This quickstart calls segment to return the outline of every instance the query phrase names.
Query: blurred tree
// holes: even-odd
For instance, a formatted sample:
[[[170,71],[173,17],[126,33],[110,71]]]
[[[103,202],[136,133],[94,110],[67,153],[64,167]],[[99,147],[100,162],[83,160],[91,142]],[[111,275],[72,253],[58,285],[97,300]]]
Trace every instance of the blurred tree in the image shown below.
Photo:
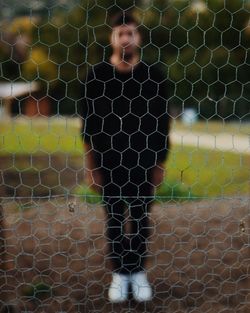
[[[144,24],[149,31],[148,42],[145,51],[145,56],[155,63],[159,60],[165,65],[166,74],[172,83],[171,98],[172,105],[181,110],[186,106],[194,106],[203,118],[216,118],[221,117],[225,119],[249,117],[249,85],[247,81],[249,66],[249,47],[250,33],[249,16],[250,2],[238,0],[232,1],[215,0],[171,1],[158,0],[149,2],[144,11]],[[244,97],[241,96],[244,89]]]
[[[48,1],[35,12],[42,12],[32,18],[29,23],[23,18],[14,19],[5,33],[0,44],[0,57],[2,64],[2,79],[14,79],[23,78],[29,80],[36,79],[42,81],[47,94],[58,101],[59,113],[64,112],[73,114],[78,101],[83,95],[84,81],[88,66],[108,59],[110,54],[109,37],[111,31],[110,18],[113,14],[119,11],[132,9],[140,23],[139,27],[143,34],[143,44],[141,48],[142,60],[154,63],[160,63],[162,68],[169,80],[170,90],[170,101],[179,113],[184,107],[195,107],[202,118],[218,118],[218,114],[225,119],[249,117],[249,101],[250,91],[248,75],[249,71],[249,49],[250,31],[249,16],[250,2],[239,0],[232,1],[216,0],[142,0],[138,1],[130,0],[117,0],[113,2],[109,0],[90,0],[70,1],[68,6],[62,1]],[[19,50],[16,38],[20,38],[21,34],[25,54],[21,56],[12,52]],[[35,4],[31,0],[28,4],[34,8]]]

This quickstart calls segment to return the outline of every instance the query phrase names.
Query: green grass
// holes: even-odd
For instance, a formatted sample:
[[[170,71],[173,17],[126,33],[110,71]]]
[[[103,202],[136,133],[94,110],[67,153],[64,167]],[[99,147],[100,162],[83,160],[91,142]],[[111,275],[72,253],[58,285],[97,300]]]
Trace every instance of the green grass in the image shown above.
[[[173,145],[170,155],[166,163],[166,179],[163,185],[158,192],[158,197],[163,199],[176,198],[222,197],[235,196],[250,195],[249,179],[250,159],[248,154],[241,154],[190,147]],[[45,153],[52,154],[67,154],[79,156],[80,161],[82,162],[83,147],[79,133],[79,121],[62,119],[58,120],[34,119],[27,119],[25,120],[15,120],[11,123],[1,123],[0,128],[0,155],[21,155]],[[197,131],[211,132],[216,134],[220,130],[232,134],[234,130],[244,128],[243,134],[249,133],[249,125],[223,125],[216,122],[206,123],[198,123],[192,126],[185,126],[178,122],[173,125],[174,130],[183,130],[192,127]],[[85,186],[75,191],[78,194],[84,195],[93,202],[100,202],[100,197],[94,193]],[[18,168],[17,164],[13,165]]]
[[[82,154],[82,143],[79,134],[79,123],[77,120],[68,122],[66,119],[50,120],[52,119],[23,119],[21,120],[15,120],[11,123],[1,123],[0,128],[0,155],[8,153],[23,154],[30,154],[42,152],[53,153],[59,153]]]
[[[102,203],[102,196],[94,191],[90,188],[84,184],[80,187],[75,188],[74,192],[72,192],[76,195],[81,196],[82,200],[85,202],[92,204],[98,204]]]
[[[189,200],[197,198],[195,196],[191,194],[190,190],[183,185],[185,184],[181,184],[174,182],[169,182],[167,179],[158,190],[156,196],[156,200],[160,201],[179,200]],[[82,200],[85,202],[92,204],[98,204],[102,203],[102,197],[98,194],[86,186],[84,185],[80,187],[78,187],[74,190],[74,194],[81,196]]]
[[[166,165],[167,181],[174,182],[177,184],[181,184],[184,190],[188,190],[190,195],[196,197],[218,197],[229,196],[250,195],[249,180],[250,159],[248,155],[244,155],[233,153],[213,151],[215,150],[198,149],[195,147],[187,147],[175,146]]]

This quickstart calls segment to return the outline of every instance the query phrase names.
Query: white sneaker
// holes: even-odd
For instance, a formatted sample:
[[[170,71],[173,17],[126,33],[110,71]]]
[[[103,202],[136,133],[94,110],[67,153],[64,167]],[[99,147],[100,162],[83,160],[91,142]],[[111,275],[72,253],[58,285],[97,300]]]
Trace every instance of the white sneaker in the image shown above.
[[[117,303],[122,302],[127,300],[128,296],[129,280],[129,276],[127,275],[115,273],[113,273],[112,283],[111,283],[108,294],[109,300],[114,303]]]
[[[139,272],[132,274],[131,277],[132,290],[134,299],[139,302],[143,302],[152,300],[152,289],[147,279],[146,273],[142,272]]]

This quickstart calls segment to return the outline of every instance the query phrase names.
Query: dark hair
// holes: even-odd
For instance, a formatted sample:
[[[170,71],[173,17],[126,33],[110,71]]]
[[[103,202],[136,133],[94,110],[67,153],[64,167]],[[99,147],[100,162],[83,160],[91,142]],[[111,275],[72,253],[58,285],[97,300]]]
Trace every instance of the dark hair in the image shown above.
[[[138,24],[137,20],[133,17],[131,13],[126,11],[121,11],[112,18],[111,22],[111,26],[114,27],[126,24],[127,25],[132,24],[136,24],[134,25],[138,26]]]

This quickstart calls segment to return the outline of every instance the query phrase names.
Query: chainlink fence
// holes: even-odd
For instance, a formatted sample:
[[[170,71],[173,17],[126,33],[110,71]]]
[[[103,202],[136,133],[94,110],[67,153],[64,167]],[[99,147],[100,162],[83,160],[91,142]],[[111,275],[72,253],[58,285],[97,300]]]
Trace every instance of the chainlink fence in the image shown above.
[[[250,188],[249,181],[250,155],[249,52],[250,30],[250,1],[201,0],[81,1],[7,1],[1,0],[0,79],[0,238],[0,312],[138,312],[247,313],[250,309],[250,280],[249,275],[250,253]],[[165,167],[164,183],[157,189],[151,209],[147,214],[149,225],[147,271],[154,295],[151,302],[137,303],[130,292],[128,301],[120,304],[109,303],[108,294],[112,271],[112,259],[106,233],[106,216],[102,197],[85,184],[86,156],[81,136],[81,120],[86,80],[92,66],[108,60],[112,50],[110,43],[111,15],[125,11],[132,11],[139,24],[138,29],[141,33],[140,60],[143,64],[157,65],[165,76],[168,90],[167,113],[172,120],[169,136],[171,144]],[[122,223],[127,239],[131,240],[131,207],[127,206]],[[142,121],[143,117],[130,110],[130,114]],[[136,103],[136,99],[128,99],[129,104]],[[124,99],[125,94],[116,96]],[[126,80],[121,83],[125,89]],[[117,115],[115,108],[111,114]]]

